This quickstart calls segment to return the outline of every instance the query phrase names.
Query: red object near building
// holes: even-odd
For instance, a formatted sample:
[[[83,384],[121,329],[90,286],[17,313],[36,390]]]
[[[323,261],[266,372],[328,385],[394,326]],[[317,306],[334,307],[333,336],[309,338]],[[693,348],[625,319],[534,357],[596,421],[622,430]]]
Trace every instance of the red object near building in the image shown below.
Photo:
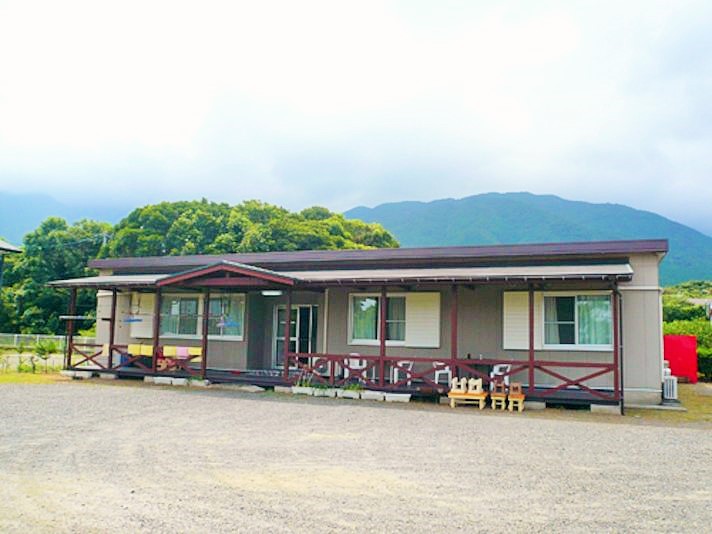
[[[664,335],[664,359],[668,361],[673,376],[682,377],[686,378],[691,383],[697,383],[698,379],[697,342],[696,336],[686,335]]]

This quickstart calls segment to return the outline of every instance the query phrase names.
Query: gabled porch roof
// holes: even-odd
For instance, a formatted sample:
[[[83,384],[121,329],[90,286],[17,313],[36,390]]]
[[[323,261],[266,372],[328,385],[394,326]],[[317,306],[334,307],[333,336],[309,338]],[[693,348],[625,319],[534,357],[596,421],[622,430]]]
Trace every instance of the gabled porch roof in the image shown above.
[[[161,287],[176,285],[209,286],[229,287],[234,286],[250,286],[272,284],[288,286],[293,286],[297,280],[296,278],[277,272],[245,264],[224,260],[206,266],[188,270],[161,278],[156,281],[156,286]]]

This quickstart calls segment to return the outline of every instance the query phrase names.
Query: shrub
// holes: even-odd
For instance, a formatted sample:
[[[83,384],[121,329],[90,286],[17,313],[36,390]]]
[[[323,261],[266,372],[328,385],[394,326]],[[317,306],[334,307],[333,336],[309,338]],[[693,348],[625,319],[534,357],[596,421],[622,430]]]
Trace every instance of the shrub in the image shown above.
[[[42,340],[37,343],[35,347],[35,352],[40,359],[44,361],[45,372],[48,372],[48,361],[52,354],[55,354],[59,352],[59,347],[56,341],[50,340]]]
[[[664,334],[681,335],[693,335],[697,337],[697,342],[698,348],[712,349],[712,324],[707,320],[702,319],[690,321],[674,321],[663,324]]]
[[[712,380],[712,348],[698,348],[698,371],[702,376],[703,380]]]

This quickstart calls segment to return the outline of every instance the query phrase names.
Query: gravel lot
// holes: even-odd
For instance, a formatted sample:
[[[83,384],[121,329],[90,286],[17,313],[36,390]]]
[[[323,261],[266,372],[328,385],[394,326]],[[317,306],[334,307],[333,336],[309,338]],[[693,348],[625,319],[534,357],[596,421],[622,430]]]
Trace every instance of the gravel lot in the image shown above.
[[[0,532],[55,531],[92,532],[150,530],[158,532],[191,531],[373,531],[491,531],[498,532],[565,531],[708,531],[712,518],[712,432],[709,428],[671,427],[601,422],[606,419],[591,414],[585,422],[520,414],[502,414],[424,405],[395,406],[333,399],[300,399],[287,396],[98,383],[67,382],[48,385],[0,385]]]

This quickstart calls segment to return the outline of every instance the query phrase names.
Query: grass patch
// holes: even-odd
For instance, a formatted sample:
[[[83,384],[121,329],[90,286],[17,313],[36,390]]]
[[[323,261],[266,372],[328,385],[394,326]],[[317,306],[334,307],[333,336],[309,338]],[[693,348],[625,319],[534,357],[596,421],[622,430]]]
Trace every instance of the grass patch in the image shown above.
[[[7,384],[50,384],[68,380],[67,378],[63,377],[58,373],[51,372],[49,373],[34,373],[36,374],[22,372],[22,373],[11,371],[10,372],[0,373],[0,385]]]
[[[683,406],[688,412],[636,409],[626,409],[626,415],[637,416],[647,420],[675,423],[676,422],[701,422],[712,423],[712,384],[702,382],[697,384],[679,384],[678,389],[679,399]]]

